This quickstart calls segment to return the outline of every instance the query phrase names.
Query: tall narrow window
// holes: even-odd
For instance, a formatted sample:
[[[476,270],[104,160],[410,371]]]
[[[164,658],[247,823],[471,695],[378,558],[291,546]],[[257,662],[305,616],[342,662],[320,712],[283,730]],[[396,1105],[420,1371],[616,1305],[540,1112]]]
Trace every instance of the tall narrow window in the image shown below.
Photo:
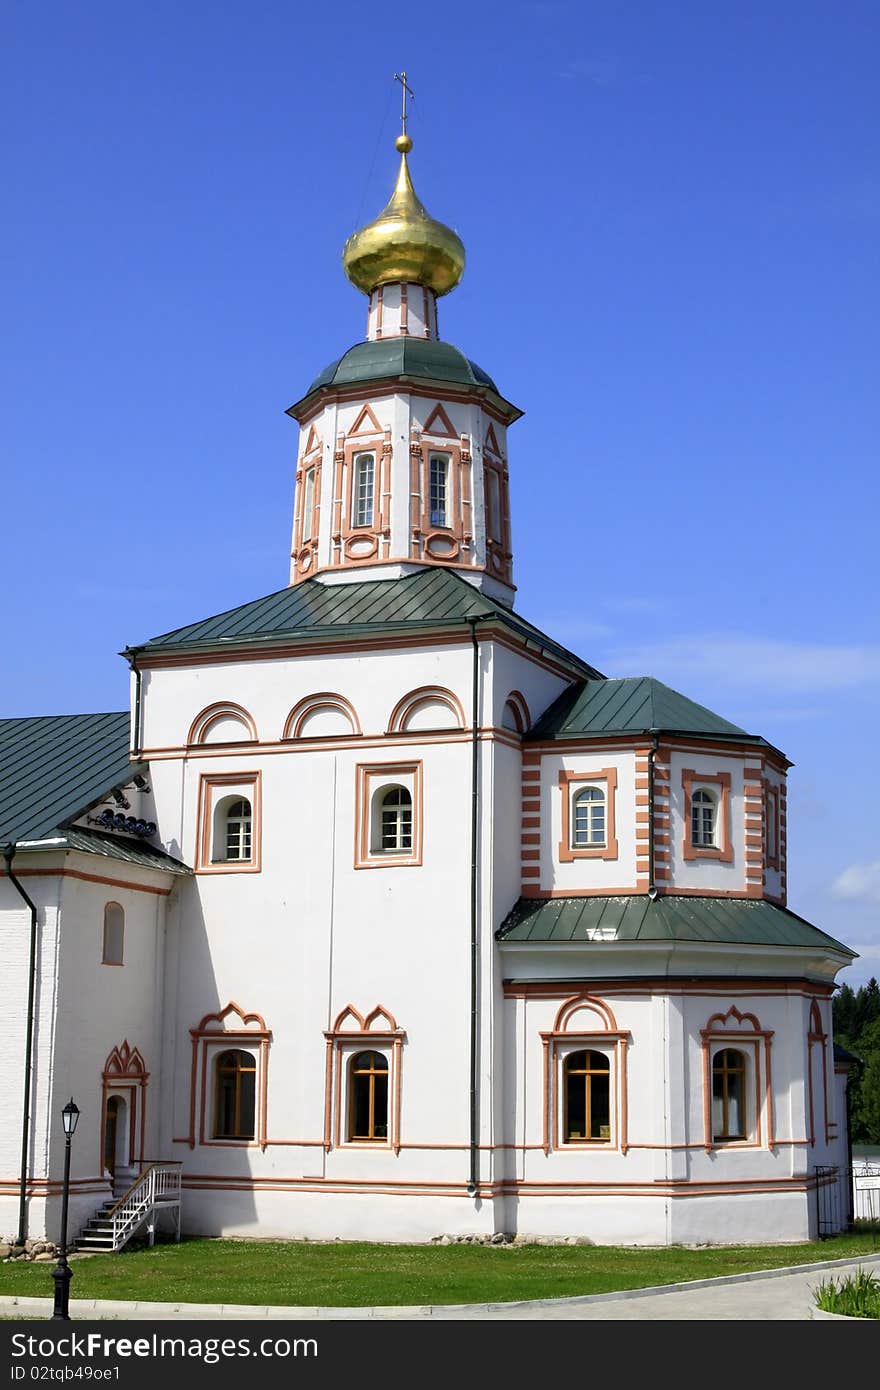
[[[592,1051],[580,1051],[568,1055],[564,1062],[564,1141],[568,1143],[599,1142],[610,1142],[610,1060],[604,1054]]]
[[[572,848],[582,848],[605,845],[606,837],[606,809],[605,796],[601,788],[588,786],[579,791],[574,798],[572,824]]]
[[[310,467],[305,474],[303,496],[302,531],[302,541],[309,541],[312,537],[314,502],[315,469]]]
[[[715,798],[712,793],[704,789],[699,789],[693,795],[691,805],[691,836],[693,847],[713,847],[716,841],[716,814],[717,806]]]
[[[766,855],[768,863],[774,865],[778,862],[777,841],[777,804],[775,796],[768,791],[765,798],[766,846]]]
[[[374,497],[374,476],[375,462],[373,453],[362,453],[355,456],[354,464],[354,479],[352,521],[353,527],[367,527],[373,525]]]
[[[215,1103],[214,1138],[253,1139],[255,1131],[256,1060],[251,1054],[238,1050],[230,1050],[222,1053],[217,1057],[215,1065]]]
[[[432,453],[430,457],[430,521],[433,526],[448,527],[448,492],[449,460],[447,456]]]
[[[723,1049],[715,1054],[712,1064],[712,1101],[713,1139],[717,1142],[745,1139],[746,1135],[745,1097],[746,1065],[744,1054],[735,1049]]]
[[[409,791],[402,787],[394,787],[383,794],[381,805],[380,832],[380,849],[385,852],[409,852],[412,848],[412,798]]]
[[[487,498],[487,532],[489,538],[499,542],[502,538],[500,482],[499,474],[495,468],[487,466],[485,471]]]
[[[388,1079],[389,1071],[387,1058],[374,1050],[357,1054],[352,1060],[350,1072],[349,1139],[355,1141],[386,1141],[388,1136]]]
[[[123,965],[124,935],[124,909],[117,903],[111,902],[106,904],[104,911],[102,964]]]
[[[228,861],[250,860],[252,848],[252,814],[250,802],[245,797],[231,802],[226,809],[225,820],[224,852],[221,857]]]

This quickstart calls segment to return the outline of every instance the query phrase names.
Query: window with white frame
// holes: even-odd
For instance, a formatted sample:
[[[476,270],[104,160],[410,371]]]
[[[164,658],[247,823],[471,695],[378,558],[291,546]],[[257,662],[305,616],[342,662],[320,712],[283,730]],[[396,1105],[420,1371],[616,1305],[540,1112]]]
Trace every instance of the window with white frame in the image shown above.
[[[429,463],[430,522],[432,526],[445,528],[449,526],[448,507],[449,456],[431,453]]]
[[[225,798],[219,809],[219,835],[215,841],[215,859],[223,862],[250,861],[252,852],[252,810],[250,801],[245,797]]]
[[[412,795],[406,787],[396,786],[377,791],[375,795],[378,805],[374,820],[375,834],[372,848],[374,853],[409,853],[412,849],[413,815]]]
[[[356,817],[355,868],[376,868],[406,865],[420,865],[422,861],[422,762],[387,764],[357,764],[356,769]]]
[[[355,454],[354,463],[354,477],[352,507],[352,527],[368,527],[373,525],[374,496],[375,455],[369,452]]]
[[[713,792],[705,788],[699,788],[693,792],[691,803],[691,844],[697,848],[715,847],[716,843],[717,825],[717,799]]]
[[[604,789],[599,786],[585,786],[575,792],[573,797],[571,823],[572,829],[572,848],[585,848],[604,845],[606,841],[606,799]]]
[[[312,538],[315,480],[315,469],[312,467],[307,470],[304,477],[303,492],[302,535],[303,542],[308,541]]]

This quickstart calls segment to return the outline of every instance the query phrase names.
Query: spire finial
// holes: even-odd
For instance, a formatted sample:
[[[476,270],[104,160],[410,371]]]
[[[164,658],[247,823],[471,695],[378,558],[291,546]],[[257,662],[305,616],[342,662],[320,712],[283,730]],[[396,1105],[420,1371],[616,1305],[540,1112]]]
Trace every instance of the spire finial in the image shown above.
[[[407,75],[405,70],[400,73],[394,73],[394,79],[401,83],[402,104],[401,115],[402,134],[395,139],[395,145],[399,152],[405,155],[412,149],[413,142],[407,131],[407,95],[414,101],[414,93],[407,83]]]

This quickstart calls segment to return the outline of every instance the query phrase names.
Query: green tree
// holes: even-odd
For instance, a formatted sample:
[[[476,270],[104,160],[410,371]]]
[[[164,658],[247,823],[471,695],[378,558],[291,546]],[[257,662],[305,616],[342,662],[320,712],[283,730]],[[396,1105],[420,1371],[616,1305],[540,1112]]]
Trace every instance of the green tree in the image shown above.
[[[853,1095],[853,1122],[852,1129],[854,1141],[880,1145],[880,1016],[867,1024],[858,1039],[858,1053],[861,1059],[861,1063],[857,1094]]]

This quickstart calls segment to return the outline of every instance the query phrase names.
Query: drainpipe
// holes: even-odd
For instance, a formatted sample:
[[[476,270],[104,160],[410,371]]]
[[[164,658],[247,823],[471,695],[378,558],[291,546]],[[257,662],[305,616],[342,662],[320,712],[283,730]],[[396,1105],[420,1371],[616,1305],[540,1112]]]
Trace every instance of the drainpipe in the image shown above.
[[[648,896],[652,901],[656,899],[658,895],[655,879],[655,834],[654,821],[655,799],[655,760],[659,744],[659,731],[653,728],[648,731],[652,736],[652,741],[648,764],[648,824],[649,832],[648,849],[649,873]]]
[[[475,629],[480,618],[470,618],[469,622],[473,647],[472,682],[472,777],[471,802],[470,924],[470,1161],[467,1194],[471,1197],[478,1196],[479,1182],[478,1088],[479,1084],[478,1025],[478,887],[479,811],[478,788],[479,760],[479,645]]]
[[[25,1057],[23,1099],[18,1233],[15,1242],[16,1247],[24,1247],[27,1234],[26,1189],[30,1122],[30,1100],[34,1023],[34,1009],[37,937],[37,908],[13,872],[12,864],[16,849],[15,843],[8,843],[4,849],[7,876],[30,910],[30,952]]]
[[[135,677],[135,694],[133,732],[132,740],[133,744],[132,754],[137,756],[140,752],[141,738],[141,687],[142,673],[137,664],[137,651],[133,650],[128,657],[130,667]]]

